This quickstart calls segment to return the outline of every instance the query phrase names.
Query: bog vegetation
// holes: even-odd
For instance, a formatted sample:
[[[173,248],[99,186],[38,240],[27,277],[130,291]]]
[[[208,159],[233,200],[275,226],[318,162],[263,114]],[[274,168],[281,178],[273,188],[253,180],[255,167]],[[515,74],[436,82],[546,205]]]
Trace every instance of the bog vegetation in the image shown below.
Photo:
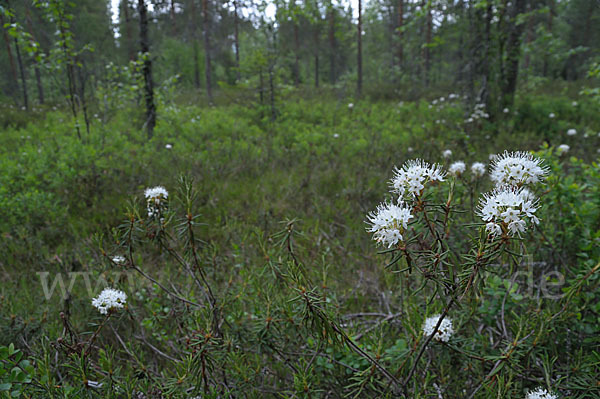
[[[0,2],[5,49],[1,54],[0,145],[0,397],[47,398],[247,398],[600,398],[600,178],[599,9],[593,0],[384,1],[349,4],[331,1],[315,2],[117,1],[112,20],[109,1],[5,1]]]

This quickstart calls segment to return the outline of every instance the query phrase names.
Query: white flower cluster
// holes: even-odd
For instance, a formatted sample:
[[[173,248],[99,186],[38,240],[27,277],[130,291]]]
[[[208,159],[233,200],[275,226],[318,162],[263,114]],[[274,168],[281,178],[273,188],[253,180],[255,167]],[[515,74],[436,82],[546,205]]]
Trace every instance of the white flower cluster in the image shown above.
[[[484,195],[480,200],[478,212],[479,216],[486,222],[486,230],[493,236],[498,236],[507,233],[512,236],[517,235],[525,231],[528,221],[534,224],[538,224],[539,220],[534,214],[538,208],[536,199],[527,189],[508,186],[504,186],[495,189],[491,192]]]
[[[92,305],[98,309],[101,314],[107,314],[110,310],[122,308],[126,302],[127,296],[123,291],[117,290],[110,288],[105,288],[98,297],[92,300]]]
[[[444,181],[445,174],[439,165],[435,164],[429,165],[431,164],[419,159],[407,161],[401,169],[395,168],[394,175],[391,181],[392,191],[398,194],[402,197],[407,193],[415,195],[420,195],[428,182]]]
[[[443,342],[448,342],[450,338],[454,332],[452,323],[451,319],[446,317],[442,321],[433,339]],[[433,316],[426,319],[423,328],[423,335],[426,337],[430,336],[433,333],[441,315],[438,314]]]
[[[376,211],[372,212],[367,215],[368,221],[371,225],[366,231],[373,233],[373,239],[379,243],[385,245],[389,248],[403,240],[403,234],[407,227],[409,221],[413,216],[409,207],[405,207],[403,203],[399,202],[398,205],[387,203],[383,203],[378,206]]]
[[[539,387],[532,391],[529,391],[526,396],[526,399],[557,399],[558,397],[557,395],[547,391],[547,390],[541,387]]]
[[[168,197],[168,192],[164,187],[160,186],[155,187],[146,189],[144,194],[147,201],[147,206],[148,216],[151,217],[160,214],[160,209],[165,203]]]
[[[471,171],[473,175],[477,178],[479,178],[486,174],[486,165],[480,162],[474,162],[471,167]]]
[[[476,104],[473,111],[470,116],[466,120],[467,123],[471,123],[479,119],[485,119],[489,118],[489,114],[484,111],[485,107],[485,104],[481,103],[477,103],[479,104]]]
[[[557,153],[560,155],[567,153],[570,149],[570,146],[566,144],[562,144],[557,147]]]
[[[449,149],[447,149],[442,152],[442,154],[443,158],[448,159],[452,156],[452,151]]]
[[[575,136],[577,133],[576,129],[570,128],[572,129],[568,129],[567,134],[569,136]]]
[[[501,155],[497,156],[492,162],[492,169],[490,173],[491,179],[495,182],[497,187],[507,185],[521,186],[524,184],[536,183],[542,180],[548,174],[548,169],[542,165],[542,160],[536,158],[528,152],[515,152],[509,153],[506,151]]]
[[[449,166],[449,173],[453,176],[459,176],[463,174],[466,168],[466,164],[462,161],[458,161],[453,163]]]

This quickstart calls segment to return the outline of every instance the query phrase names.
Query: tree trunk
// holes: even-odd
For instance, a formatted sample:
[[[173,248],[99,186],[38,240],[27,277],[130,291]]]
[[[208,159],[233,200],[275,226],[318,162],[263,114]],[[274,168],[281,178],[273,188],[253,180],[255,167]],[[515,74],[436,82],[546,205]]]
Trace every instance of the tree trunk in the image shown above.
[[[238,82],[241,81],[240,59],[239,48],[239,28],[238,5],[237,0],[233,0],[234,8],[234,46],[235,50],[236,70],[236,77]]]
[[[25,69],[22,60],[20,49],[17,38],[15,36],[14,41],[16,51],[18,66],[19,66],[20,76],[22,85],[23,99],[24,106],[26,110],[29,110],[28,96],[26,80],[25,73]]]
[[[403,62],[403,42],[402,44],[403,34],[402,30],[403,26],[403,14],[404,12],[403,5],[404,0],[398,0],[398,4],[397,13],[398,13],[397,20],[397,29],[398,43],[397,50],[398,64],[401,69]]]
[[[333,5],[334,4],[330,3],[329,16],[329,32],[330,58],[330,83],[335,83],[336,79],[336,72],[335,59],[336,55],[335,34],[335,18]]]
[[[196,89],[200,89],[200,81],[199,58],[197,36],[197,23],[196,25],[197,18],[195,0],[192,0],[190,9],[191,13],[191,38],[193,45],[194,71],[194,84]]]
[[[318,88],[319,86],[319,35],[320,37],[318,27],[315,27],[314,35],[315,45],[314,63],[315,73],[315,87]]]
[[[294,31],[295,53],[294,75],[295,79],[295,86],[298,87],[300,83],[300,78],[299,55],[300,48],[299,37],[299,30],[297,21],[294,21]]]
[[[264,82],[263,69],[264,68],[260,67],[259,72],[259,94],[261,106],[264,102]]]
[[[362,93],[362,33],[362,0],[358,0],[358,18],[357,31],[358,35],[357,42],[358,47],[357,58],[357,88],[358,96],[360,97]]]
[[[175,12],[175,0],[171,0],[170,3],[170,16],[172,28],[172,32],[173,36],[176,36],[177,34],[176,13]]]
[[[41,74],[39,64],[36,57],[34,57],[34,70],[36,81],[38,96],[38,100],[40,104],[44,104],[44,94],[43,85],[41,79]],[[36,41],[34,35],[33,25],[30,12],[29,7],[26,6],[26,19],[28,27],[29,34],[31,35],[32,40]]]
[[[549,11],[547,27],[549,35],[552,36],[553,26],[554,4],[554,0],[549,0]],[[548,73],[548,52],[544,52],[543,61],[543,70],[542,72],[544,77],[547,77]]]
[[[271,117],[273,121],[276,119],[275,96],[274,87],[274,70],[273,72],[274,67],[272,64],[269,68],[269,79],[270,95]]]
[[[506,48],[506,77],[503,89],[503,103],[504,107],[512,105],[514,98],[514,94],[516,90],[518,74],[520,53],[521,37],[523,29],[522,24],[517,24],[517,19],[518,15],[524,13],[526,8],[526,0],[515,0],[511,17],[511,29],[509,33]]]
[[[426,21],[426,27],[425,38],[426,44],[424,50],[424,60],[425,66],[424,70],[425,76],[425,85],[427,86],[429,85],[431,56],[430,55],[430,47],[432,36],[432,21],[431,2],[423,2],[424,6],[428,7],[427,8]]]
[[[18,82],[17,71],[11,45],[10,38],[6,30],[7,29],[2,28],[3,36],[5,43],[10,64],[11,75],[11,79],[8,79],[10,94],[14,96],[16,91],[18,90]],[[0,23],[3,28],[5,23],[4,21],[3,14],[0,13]]]
[[[210,105],[213,103],[212,86],[212,81],[210,41],[210,37],[208,5],[208,0],[202,0],[203,31],[203,35],[205,55],[205,75],[207,94]]]
[[[144,0],[138,0],[138,11],[140,18],[140,47],[143,59],[142,73],[144,78],[145,86],[145,90],[146,119],[145,123],[147,130],[148,139],[151,139],[153,135],[153,130],[156,123],[156,107],[154,101],[152,70],[152,63],[150,55],[150,46],[148,34],[148,23],[147,8]]]
[[[132,45],[133,41],[133,37],[131,29],[130,16],[129,10],[130,12],[129,0],[122,0],[122,8],[124,16],[126,46],[127,56],[130,61],[135,59],[135,53],[134,49]]]

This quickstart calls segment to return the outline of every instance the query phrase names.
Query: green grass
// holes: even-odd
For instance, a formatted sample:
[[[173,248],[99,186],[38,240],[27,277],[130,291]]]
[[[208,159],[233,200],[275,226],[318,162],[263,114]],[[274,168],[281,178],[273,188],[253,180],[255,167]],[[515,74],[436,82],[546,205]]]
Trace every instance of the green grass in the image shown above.
[[[182,104],[162,106],[154,137],[150,141],[139,127],[139,110],[127,108],[94,120],[89,134],[76,135],[70,116],[62,111],[41,112],[29,120],[17,111],[0,136],[0,264],[4,277],[0,307],[0,345],[16,344],[34,363],[33,381],[22,393],[31,397],[131,397],[140,390],[150,397],[232,396],[237,397],[296,397],[389,396],[388,380],[364,359],[342,343],[328,321],[340,323],[362,349],[376,357],[401,380],[407,377],[422,339],[422,319],[442,310],[446,299],[429,282],[419,274],[398,273],[403,262],[389,268],[365,230],[365,215],[385,198],[393,168],[416,156],[448,166],[441,156],[443,149],[453,150],[452,161],[487,162],[489,155],[507,150],[537,150],[553,170],[545,189],[541,189],[541,227],[510,248],[528,253],[533,262],[547,262],[531,272],[537,291],[550,270],[560,271],[566,279],[562,289],[575,295],[569,301],[542,299],[510,286],[509,270],[496,265],[463,305],[450,312],[459,333],[451,347],[433,343],[425,352],[408,387],[410,397],[436,397],[439,387],[446,397],[460,397],[480,386],[475,397],[522,397],[527,390],[548,382],[555,390],[578,397],[600,397],[595,381],[598,371],[598,274],[586,275],[599,261],[600,217],[598,157],[600,122],[596,103],[559,95],[518,97],[514,109],[492,121],[464,122],[470,113],[458,100],[431,107],[428,101],[398,103],[355,101],[351,111],[346,102],[328,98],[307,100],[290,95],[278,104],[278,119],[271,122],[269,110],[250,104],[233,104],[210,108]],[[130,269],[119,278],[109,256],[127,253],[122,234],[127,231],[127,213],[145,215],[143,192],[147,186],[164,185],[170,193],[171,228],[188,212],[178,193],[180,174],[190,178],[197,193],[191,213],[198,215],[199,261],[216,296],[222,316],[221,336],[215,338],[209,309],[188,307]],[[48,271],[51,282],[56,273],[90,272],[92,288],[100,277],[128,292],[128,310],[113,317],[85,358],[56,341],[72,344],[86,340],[103,319],[91,306],[91,298],[81,276],[66,301],[56,295],[46,302],[37,272]],[[200,289],[166,248],[157,248],[147,233],[156,227],[140,223],[132,258],[140,268],[194,302],[206,303]],[[456,182],[457,217],[453,229],[468,232],[449,239],[454,247],[466,251],[477,238],[477,231],[463,226],[471,221],[469,176]],[[189,257],[185,241],[174,229],[168,245]],[[312,294],[326,321],[301,301],[304,290]],[[573,158],[556,156],[551,147],[569,143]],[[500,371],[492,369],[495,362],[510,351],[510,341],[519,342],[512,358],[501,361]],[[63,312],[78,338],[71,342],[59,313]],[[492,187],[488,178],[476,186],[473,196]],[[431,197],[444,202],[450,189],[445,186]],[[102,388],[85,388],[85,380],[103,382]],[[507,252],[499,261],[518,267]],[[503,334],[498,313],[503,312],[507,331]],[[352,314],[401,314],[393,318]],[[575,137],[565,135],[568,128],[578,129]]]

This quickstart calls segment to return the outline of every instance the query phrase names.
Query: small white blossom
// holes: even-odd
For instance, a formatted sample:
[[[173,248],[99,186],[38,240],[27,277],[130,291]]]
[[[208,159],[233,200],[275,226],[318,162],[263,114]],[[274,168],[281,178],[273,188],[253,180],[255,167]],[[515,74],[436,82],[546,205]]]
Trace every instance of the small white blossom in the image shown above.
[[[449,318],[445,317],[442,321],[433,339],[443,342],[448,342],[450,338],[454,332],[452,322]],[[427,337],[433,334],[435,328],[441,316],[438,314],[433,316],[426,319],[423,328],[423,335]]]
[[[420,195],[428,182],[440,181],[444,180],[445,174],[439,165],[435,164],[432,165],[419,159],[407,161],[402,167],[401,169],[395,167],[394,176],[391,181],[392,191],[393,192],[403,196],[407,193],[415,195]]]
[[[126,258],[122,256],[118,255],[113,257],[112,258],[112,262],[113,262],[118,265],[122,265],[126,263]]]
[[[349,109],[352,110],[354,106],[354,104],[353,103],[349,103],[348,106]]]
[[[547,391],[545,388],[539,387],[534,390],[528,392],[526,396],[526,399],[557,399],[558,397],[557,395]]]
[[[551,119],[554,119],[555,118],[555,114],[553,113],[551,113],[547,116]]]
[[[547,167],[543,166],[543,161],[527,152],[516,152],[508,153],[506,150],[503,154],[498,156],[492,160],[492,166],[490,174],[492,180],[497,186],[510,185],[520,186],[524,184],[529,184],[536,183],[544,179],[548,172]]]
[[[486,165],[480,162],[474,162],[471,167],[471,171],[474,176],[478,178],[483,176],[486,172]]]
[[[573,101],[572,104],[573,107],[576,107],[578,105],[577,101]]]
[[[92,305],[98,309],[101,314],[107,314],[110,310],[123,308],[124,304],[126,303],[127,295],[122,291],[109,288],[105,288],[98,297],[92,300]]]
[[[376,211],[369,213],[367,216],[368,221],[371,225],[367,229],[368,232],[373,233],[373,239],[379,243],[391,247],[399,242],[403,241],[403,233],[407,228],[409,220],[413,217],[410,208],[404,206],[403,202],[399,202],[398,205],[387,203],[383,203],[378,206]]]
[[[449,173],[454,176],[459,176],[463,174],[466,168],[466,164],[462,161],[458,161],[453,163],[452,163],[449,168]]]
[[[503,114],[504,113],[506,114],[510,112],[509,108],[504,108],[503,110]]]
[[[443,158],[448,159],[452,156],[452,151],[449,149],[447,149],[442,152],[442,154]]]
[[[566,144],[562,144],[557,147],[557,152],[559,155],[567,153],[570,149],[570,146]]]
[[[577,133],[576,129],[572,129],[574,128],[570,129],[567,131],[567,135],[572,136],[576,135]]]
[[[170,144],[166,144],[165,147],[167,149],[172,149],[172,145]]]
[[[489,193],[484,194],[479,203],[478,214],[486,224],[486,231],[493,236],[499,236],[504,232],[511,236],[518,235],[526,231],[527,223],[538,224],[539,220],[534,214],[538,208],[538,202],[531,192],[525,188],[521,189],[509,186],[505,186],[496,189]]]

